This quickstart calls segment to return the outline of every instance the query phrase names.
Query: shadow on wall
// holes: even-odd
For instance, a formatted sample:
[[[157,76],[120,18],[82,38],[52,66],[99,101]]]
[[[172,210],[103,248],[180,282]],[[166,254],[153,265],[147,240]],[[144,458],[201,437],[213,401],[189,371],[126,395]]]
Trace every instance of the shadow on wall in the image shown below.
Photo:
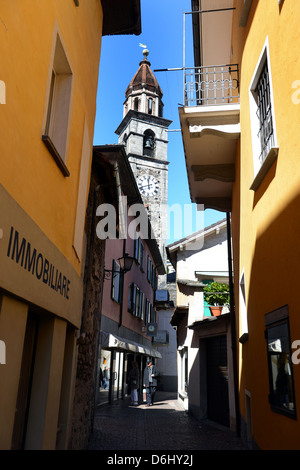
[[[258,234],[255,246],[249,283],[249,292],[247,302],[248,327],[249,339],[242,346],[242,356],[241,389],[243,394],[245,383],[250,391],[251,389],[253,435],[254,439],[259,447],[263,449],[299,449],[299,442],[300,424],[295,420],[280,417],[278,413],[270,412],[270,405],[268,399],[269,391],[269,376],[267,356],[267,345],[265,337],[265,319],[264,315],[288,304],[291,342],[296,339],[300,339],[299,290],[296,283],[299,278],[300,255],[299,244],[300,220],[300,193],[277,216],[264,231]],[[293,365],[293,372],[297,404],[297,390],[299,401],[300,368]],[[279,422],[284,425],[280,432],[274,431]]]

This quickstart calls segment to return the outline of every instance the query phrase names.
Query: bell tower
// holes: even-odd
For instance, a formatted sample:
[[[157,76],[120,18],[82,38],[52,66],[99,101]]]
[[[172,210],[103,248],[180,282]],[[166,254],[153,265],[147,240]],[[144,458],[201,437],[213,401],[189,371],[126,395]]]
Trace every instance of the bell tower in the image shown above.
[[[126,89],[123,110],[123,119],[116,131],[119,138],[119,144],[124,144],[126,152],[138,185],[144,204],[148,211],[154,232],[163,259],[166,266],[166,257],[165,248],[167,240],[167,222],[168,210],[167,206],[168,192],[168,163],[167,158],[168,136],[168,128],[172,121],[165,119],[163,113],[162,91],[150,67],[150,63],[148,59],[149,51],[145,48],[143,52],[144,59],[139,63],[139,68]]]

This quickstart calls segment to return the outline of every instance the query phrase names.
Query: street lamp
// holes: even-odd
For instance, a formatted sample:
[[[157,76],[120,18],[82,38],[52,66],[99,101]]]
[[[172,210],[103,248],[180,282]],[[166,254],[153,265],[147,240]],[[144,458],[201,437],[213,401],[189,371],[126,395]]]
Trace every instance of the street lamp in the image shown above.
[[[130,271],[133,263],[134,258],[128,255],[128,253],[125,253],[124,256],[118,259],[120,269],[119,271],[113,270],[109,270],[104,268],[104,279],[110,279],[112,275],[113,277],[120,273],[124,274],[129,271]]]

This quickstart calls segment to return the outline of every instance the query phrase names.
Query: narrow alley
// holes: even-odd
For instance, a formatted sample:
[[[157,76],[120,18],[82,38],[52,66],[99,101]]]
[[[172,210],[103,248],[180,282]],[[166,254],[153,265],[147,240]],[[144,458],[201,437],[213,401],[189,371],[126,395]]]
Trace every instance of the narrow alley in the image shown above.
[[[186,451],[190,455],[197,451],[204,450],[248,450],[244,443],[233,433],[227,429],[207,421],[201,422],[186,412],[177,400],[176,393],[158,391],[156,395],[154,406],[148,408],[143,402],[137,406],[130,406],[130,397],[116,401],[112,405],[106,404],[98,406],[95,413],[94,428],[90,442],[89,450],[136,451],[161,451],[165,453],[169,451],[175,452]]]

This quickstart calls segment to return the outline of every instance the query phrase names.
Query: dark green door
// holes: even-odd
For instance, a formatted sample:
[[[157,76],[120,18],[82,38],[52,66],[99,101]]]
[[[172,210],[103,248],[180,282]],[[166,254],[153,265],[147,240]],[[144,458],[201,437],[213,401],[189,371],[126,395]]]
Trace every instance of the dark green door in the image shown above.
[[[207,339],[207,418],[225,426],[229,426],[229,408],[228,385],[228,375],[227,352],[227,342],[225,334],[224,336],[219,336]]]

